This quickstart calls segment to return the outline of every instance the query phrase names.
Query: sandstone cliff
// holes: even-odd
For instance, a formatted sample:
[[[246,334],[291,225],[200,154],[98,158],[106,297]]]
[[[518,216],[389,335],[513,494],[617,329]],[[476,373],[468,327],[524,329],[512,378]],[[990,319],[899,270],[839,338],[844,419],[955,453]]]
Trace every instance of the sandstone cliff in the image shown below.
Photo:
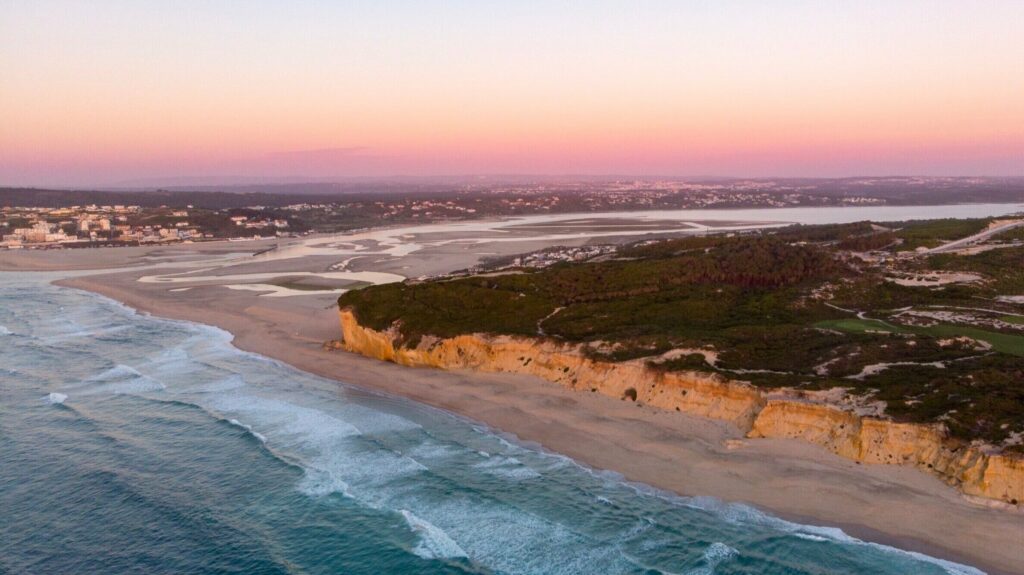
[[[575,390],[601,393],[608,396],[633,400],[655,407],[728,421],[752,438],[795,438],[817,444],[843,457],[868,463],[911,465],[930,471],[967,494],[1018,504],[1024,502],[1024,458],[995,454],[953,441],[937,426],[901,423],[856,414],[825,403],[809,401],[782,390],[770,394],[739,381],[733,381],[714,374],[695,372],[666,373],[651,369],[642,361],[613,363],[591,360],[582,353],[580,347],[518,337],[471,334],[444,339],[425,337],[413,349],[396,345],[397,332],[373,330],[360,325],[351,310],[341,309],[340,314],[345,349],[400,365],[530,374]]]

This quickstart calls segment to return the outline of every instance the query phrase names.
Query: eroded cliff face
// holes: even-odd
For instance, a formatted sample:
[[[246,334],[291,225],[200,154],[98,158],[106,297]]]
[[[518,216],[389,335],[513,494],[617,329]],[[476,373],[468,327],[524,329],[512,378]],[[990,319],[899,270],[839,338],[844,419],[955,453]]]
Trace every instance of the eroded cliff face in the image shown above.
[[[373,330],[360,325],[351,310],[341,309],[340,316],[345,349],[363,355],[408,366],[461,369],[534,375],[571,389],[638,401],[650,406],[728,421],[752,438],[794,438],[820,445],[840,456],[868,463],[911,465],[930,471],[969,495],[995,499],[1014,504],[1024,503],[1024,458],[986,453],[982,449],[953,442],[936,426],[901,423],[859,415],[828,404],[801,399],[786,392],[768,394],[745,383],[701,372],[664,373],[650,368],[642,361],[612,363],[588,359],[579,347],[518,337],[471,334],[444,339],[424,337],[415,348],[397,346],[397,332]]]
[[[795,438],[817,444],[843,457],[868,463],[903,465],[911,465],[936,474],[968,495],[990,498],[1016,504],[1024,499],[1024,459],[996,454],[988,454],[979,448],[961,445],[949,439],[941,429],[935,426],[895,422],[878,418],[864,417],[825,404],[804,402],[791,399],[771,399],[758,414],[747,437]]]

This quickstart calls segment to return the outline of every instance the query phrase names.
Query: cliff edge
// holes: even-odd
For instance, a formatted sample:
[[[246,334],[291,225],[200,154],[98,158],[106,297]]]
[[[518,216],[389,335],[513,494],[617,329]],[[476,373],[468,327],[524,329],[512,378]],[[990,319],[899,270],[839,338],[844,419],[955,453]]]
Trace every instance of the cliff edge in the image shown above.
[[[1024,458],[989,452],[983,448],[951,439],[940,426],[905,423],[861,415],[826,402],[806,399],[788,390],[764,391],[741,381],[730,380],[716,374],[697,372],[661,372],[638,360],[616,363],[592,360],[578,346],[530,338],[473,334],[447,338],[423,337],[414,348],[397,345],[397,330],[378,331],[361,325],[349,307],[339,310],[345,350],[407,366],[461,369],[533,375],[574,390],[600,393],[614,398],[636,401],[655,407],[731,422],[748,437],[798,439],[819,445],[840,456],[867,463],[910,465],[930,472],[969,495],[1020,505],[1024,500]]]

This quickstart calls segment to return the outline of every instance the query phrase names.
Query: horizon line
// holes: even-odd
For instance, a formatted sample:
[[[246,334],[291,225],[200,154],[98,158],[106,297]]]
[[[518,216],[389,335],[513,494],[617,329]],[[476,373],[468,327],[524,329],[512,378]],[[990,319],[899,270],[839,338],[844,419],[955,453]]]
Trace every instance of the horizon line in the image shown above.
[[[100,191],[156,191],[173,188],[177,191],[191,186],[202,187],[289,186],[310,185],[349,184],[364,182],[385,183],[402,183],[453,180],[496,179],[578,180],[607,181],[630,179],[641,181],[667,180],[696,181],[718,180],[725,181],[832,181],[874,179],[923,179],[966,180],[970,179],[1007,180],[1024,179],[1024,174],[950,175],[914,174],[889,174],[885,175],[855,174],[836,176],[801,176],[797,175],[773,176],[693,175],[677,175],[663,174],[649,175],[624,173],[592,174],[564,173],[467,173],[442,175],[411,175],[407,174],[321,177],[299,176],[269,177],[232,175],[228,176],[194,176],[142,178],[108,183],[44,184],[12,184],[0,183],[0,190],[20,189],[73,191],[77,190]],[[198,180],[193,182],[182,181],[176,184],[173,180]],[[238,180],[221,182],[215,180]]]

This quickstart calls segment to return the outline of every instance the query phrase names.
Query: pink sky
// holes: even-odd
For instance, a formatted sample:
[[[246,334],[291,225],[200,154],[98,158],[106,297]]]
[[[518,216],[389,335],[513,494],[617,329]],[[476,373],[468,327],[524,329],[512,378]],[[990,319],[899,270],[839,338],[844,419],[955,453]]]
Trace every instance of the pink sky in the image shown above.
[[[868,1],[845,7],[805,2],[442,2],[410,5],[397,2],[222,3],[66,2],[0,2],[0,185],[101,185],[142,178],[209,176],[310,176],[484,174],[488,173],[785,176],[926,174],[945,175],[1024,175],[1024,47],[1018,27],[1024,20],[1023,2]]]

